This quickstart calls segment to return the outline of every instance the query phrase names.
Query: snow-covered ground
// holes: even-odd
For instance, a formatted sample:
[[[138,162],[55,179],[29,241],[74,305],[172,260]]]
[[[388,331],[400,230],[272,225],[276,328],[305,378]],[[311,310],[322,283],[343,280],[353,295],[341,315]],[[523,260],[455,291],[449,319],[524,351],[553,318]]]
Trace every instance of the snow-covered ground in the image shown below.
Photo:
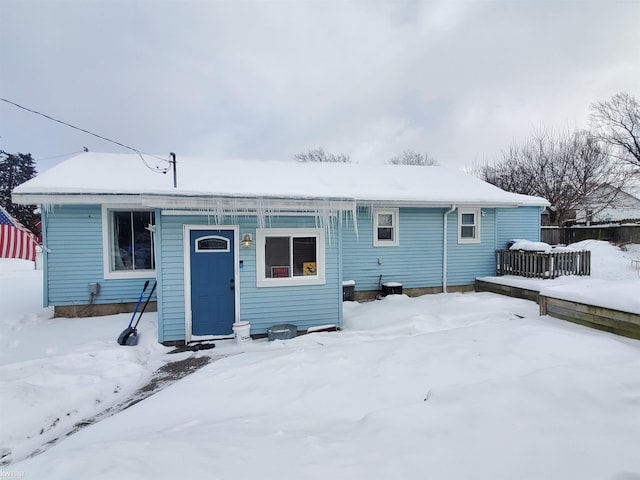
[[[376,302],[344,304],[345,328],[342,332],[316,333],[285,341],[254,341],[240,346],[225,340],[212,350],[168,356],[169,349],[156,343],[156,313],[145,313],[141,325],[141,341],[137,347],[118,346],[115,339],[128,322],[130,315],[77,319],[51,319],[51,312],[41,307],[41,274],[27,262],[1,259],[0,270],[0,448],[5,456],[0,475],[40,479],[182,479],[394,479],[417,478],[460,479],[585,479],[640,480],[640,342],[539,315],[536,303],[485,293],[448,294],[419,297],[392,296]],[[30,459],[24,458],[53,438],[63,435],[76,423],[122,401],[151,378],[152,372],[164,363],[184,357],[229,354],[128,409],[77,432]],[[629,262],[640,255],[638,244],[623,252],[603,242],[593,242],[593,280],[628,283],[640,297],[640,278]],[[586,279],[562,278],[567,288]],[[594,298],[609,295],[596,288]]]
[[[564,250],[590,250],[592,255],[591,262],[591,275],[583,277],[563,276],[553,279],[541,279],[512,276],[490,277],[482,277],[483,280],[491,281],[522,288],[535,290],[547,296],[623,311],[640,314],[640,263],[631,263],[640,259],[640,244],[626,244],[622,250],[606,242],[594,240],[585,240],[564,248]],[[535,247],[549,245],[538,242],[527,242]]]
[[[115,342],[118,335],[128,324],[132,314],[77,319],[53,318],[53,312],[42,307],[42,271],[34,269],[32,262],[12,259],[0,259],[0,410],[0,451],[4,455],[11,451],[4,461],[22,458],[72,428],[74,424],[124,400],[137,389],[148,382],[153,372],[167,361],[165,353],[168,349],[157,343],[156,313],[146,314],[140,324],[140,345],[135,348],[123,348]]]

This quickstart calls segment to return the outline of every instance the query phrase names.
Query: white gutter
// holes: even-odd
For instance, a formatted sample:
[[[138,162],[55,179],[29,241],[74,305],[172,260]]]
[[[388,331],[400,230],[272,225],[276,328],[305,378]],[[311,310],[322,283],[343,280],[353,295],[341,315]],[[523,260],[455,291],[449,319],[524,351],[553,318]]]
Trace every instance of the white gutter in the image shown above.
[[[449,214],[456,210],[457,207],[454,203],[449,210],[444,213],[443,229],[444,227],[443,236],[444,241],[443,248],[443,276],[442,280],[443,288],[443,293],[448,293],[447,290],[447,252],[448,234],[447,236],[448,224],[447,220]]]

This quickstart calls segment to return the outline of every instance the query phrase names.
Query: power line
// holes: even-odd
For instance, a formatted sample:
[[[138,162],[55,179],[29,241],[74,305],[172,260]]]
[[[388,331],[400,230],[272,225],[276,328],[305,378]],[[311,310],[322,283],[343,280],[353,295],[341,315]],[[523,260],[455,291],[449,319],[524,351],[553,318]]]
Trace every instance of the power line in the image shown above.
[[[77,154],[87,150],[80,150],[82,151],[68,152],[70,153],[61,154],[53,156],[42,158],[36,158],[33,160],[40,161],[45,161],[59,158]]]
[[[139,150],[116,141],[94,133],[50,116],[46,114],[37,111],[23,106],[11,101],[4,98],[0,97],[0,100],[32,113],[39,115],[48,119],[67,126],[71,128],[75,129],[120,146],[133,151],[137,153],[141,153]]]
[[[29,108],[4,98],[0,97],[1,100],[31,113],[38,115],[50,120],[61,124],[111,143],[118,145],[134,152],[139,156],[147,168],[157,173],[165,173],[168,171],[169,167],[162,169],[157,166],[152,168],[147,162],[143,156],[143,153],[137,149],[87,130],[76,126],[43,113]],[[170,161],[166,159],[152,155],[146,154],[160,160],[170,163]]]

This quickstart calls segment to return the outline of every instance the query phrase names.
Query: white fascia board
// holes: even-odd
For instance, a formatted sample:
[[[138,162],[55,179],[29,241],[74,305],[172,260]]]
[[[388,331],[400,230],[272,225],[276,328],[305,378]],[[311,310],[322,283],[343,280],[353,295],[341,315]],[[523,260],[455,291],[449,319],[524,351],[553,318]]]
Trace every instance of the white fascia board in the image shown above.
[[[503,203],[499,202],[468,202],[470,203],[455,201],[444,202],[440,201],[398,201],[390,200],[386,201],[382,200],[373,200],[369,201],[358,201],[357,206],[390,207],[413,208],[450,208],[452,204],[462,208],[515,208],[523,206],[538,206],[538,204],[535,205],[511,202],[507,202]]]
[[[288,210],[278,210],[274,209],[266,212],[260,212],[256,209],[246,209],[238,210],[224,209],[220,210],[206,209],[207,210],[200,209],[196,210],[190,209],[161,209],[160,211],[162,216],[213,216],[217,215],[228,216],[252,216],[263,215],[266,217],[311,217],[320,215],[327,212],[336,215],[336,211],[325,211],[318,209],[312,210],[302,209],[294,211]]]
[[[199,209],[204,210],[211,209],[216,211],[225,210],[234,212],[279,211],[352,211],[355,206],[355,201],[350,199],[324,199],[302,198],[277,198],[210,196],[206,195],[199,196],[177,195],[155,195],[143,194],[141,200],[142,204],[151,207],[170,210],[189,209]]]
[[[379,207],[409,207],[448,208],[454,203],[459,206],[473,208],[515,208],[523,206],[546,206],[550,204],[544,200],[538,201],[475,201],[471,202],[457,201],[426,201],[409,199],[399,200],[336,198],[253,197],[244,197],[200,195],[150,194],[118,193],[65,192],[54,192],[48,193],[40,192],[26,193],[16,192],[11,196],[14,203],[27,205],[40,204],[126,204],[168,209],[228,209],[232,211],[241,210],[289,210],[293,211],[312,210],[352,211],[356,205]]]
[[[26,205],[42,204],[54,205],[73,204],[77,205],[86,204],[126,204],[141,205],[140,200],[140,195],[134,194],[76,193],[13,193],[12,198],[14,203]]]

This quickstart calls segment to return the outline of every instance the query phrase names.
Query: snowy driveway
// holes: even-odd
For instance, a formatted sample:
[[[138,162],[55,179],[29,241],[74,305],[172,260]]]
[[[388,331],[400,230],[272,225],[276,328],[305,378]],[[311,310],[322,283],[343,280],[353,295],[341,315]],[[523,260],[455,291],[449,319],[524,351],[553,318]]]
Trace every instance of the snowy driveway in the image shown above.
[[[37,478],[153,479],[196,478],[227,479],[395,479],[400,478],[493,479],[640,479],[640,457],[636,454],[640,436],[640,343],[538,315],[535,303],[488,294],[454,294],[416,298],[390,297],[380,302],[346,305],[347,331],[336,333],[319,333],[273,343],[258,341],[246,346],[244,354],[221,359],[125,411],[81,431],[35,458],[7,467]],[[236,351],[241,347],[222,344],[216,353]]]
[[[345,331],[317,333],[286,341],[256,341],[239,346],[227,341],[208,351],[167,356],[168,349],[157,344],[155,314],[151,314],[141,323],[141,341],[137,347],[121,347],[114,340],[130,319],[125,315],[96,318],[50,320],[51,311],[38,308],[40,273],[8,262],[0,263],[0,291],[7,294],[0,306],[0,449],[5,457],[0,473],[34,478],[147,479],[203,478],[214,479],[406,479],[569,480],[640,480],[640,342],[539,315],[536,303],[485,293],[433,295],[416,298],[396,296],[365,304],[345,303]],[[169,361],[193,355],[229,355],[124,411],[79,431],[33,458],[18,461],[79,421],[119,402],[150,380],[152,372]],[[617,271],[600,273],[602,278],[617,278],[626,262],[609,262]]]

